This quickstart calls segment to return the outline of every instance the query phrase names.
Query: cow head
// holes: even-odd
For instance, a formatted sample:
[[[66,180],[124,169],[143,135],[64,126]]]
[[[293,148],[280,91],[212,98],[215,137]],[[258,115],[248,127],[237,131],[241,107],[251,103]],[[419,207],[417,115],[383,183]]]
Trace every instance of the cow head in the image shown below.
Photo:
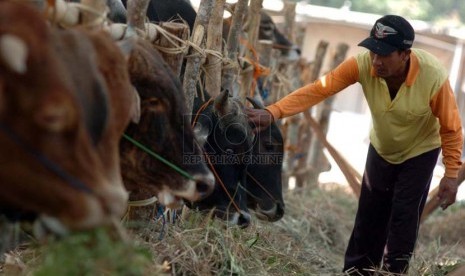
[[[300,58],[301,52],[300,48],[296,45],[290,41],[281,33],[272,19],[270,15],[263,11],[260,12],[261,17],[259,31],[259,40],[269,40],[273,42],[273,47],[281,51],[281,55],[287,59],[292,60],[297,60]]]
[[[190,28],[191,33],[192,32],[196,17],[196,11],[192,6],[189,0],[150,0],[148,5],[146,14],[149,20],[157,23],[161,22],[176,21],[181,23],[186,22]],[[122,16],[123,12],[120,7],[116,7],[114,3],[110,8],[110,18],[114,18],[118,21],[115,22],[125,23],[126,20],[122,21]],[[107,2],[121,2],[124,7],[127,7],[127,0],[107,0]],[[117,18],[116,15],[120,15]]]
[[[216,216],[229,221],[232,225],[248,226],[250,222],[250,215],[247,209],[245,191],[241,188],[240,183],[244,181],[246,176],[246,168],[249,161],[253,137],[251,129],[243,112],[243,106],[237,99],[230,97],[228,91],[225,90],[213,100],[204,104],[202,109],[198,103],[196,108],[197,112],[194,118],[194,130],[200,144],[206,154],[198,158],[210,164],[217,177],[214,191],[209,197],[193,205],[193,207],[203,210],[215,209]]]
[[[97,148],[102,141],[102,130],[107,128],[108,110],[106,94],[107,86],[94,61],[96,54],[87,37],[74,32],[57,32],[50,29],[40,13],[27,5],[8,1],[0,3],[0,183],[1,191],[0,195],[1,209],[6,209],[20,214],[25,213],[43,214],[54,219],[69,229],[84,229],[107,223],[123,214],[126,206],[127,194],[122,186],[114,185],[107,175]],[[89,114],[77,95],[90,96],[87,100],[100,110],[100,114],[92,120],[92,110]],[[64,41],[70,39],[70,44]]]
[[[248,194],[248,205],[250,209],[255,210],[256,214],[259,219],[270,221],[276,221],[281,219],[284,214],[284,204],[282,190],[282,165],[284,150],[284,144],[282,135],[280,130],[276,123],[272,123],[268,128],[256,134],[256,138],[254,142],[251,161],[247,168],[247,177],[245,186]],[[255,108],[265,108],[259,102],[251,98],[247,98]]]
[[[129,70],[132,83],[136,88],[141,100],[141,116],[138,123],[131,123],[126,130],[127,135],[149,149],[192,175],[194,179],[188,179],[167,165],[128,141],[123,139],[120,144],[122,163],[122,173],[125,185],[130,193],[130,199],[135,200],[146,199],[155,195],[163,205],[170,207],[180,206],[182,197],[188,201],[196,201],[206,196],[212,191],[214,183],[213,176],[204,163],[197,163],[185,162],[185,154],[200,154],[200,149],[194,141],[194,136],[190,122],[186,115],[183,90],[178,79],[164,61],[159,53],[148,42],[140,40],[131,54],[129,61]]]
[[[273,45],[273,48],[277,49],[281,52],[281,56],[289,60],[297,60],[300,58],[301,52],[300,48],[289,40],[280,31],[273,20],[270,15],[263,11],[260,11],[260,21],[258,37],[259,40],[265,40],[272,41]],[[223,39],[227,40],[230,27],[232,19],[232,17],[226,17],[223,23]],[[249,25],[247,19],[248,13],[245,14],[244,20],[243,31],[248,33]],[[231,13],[234,13],[236,3],[226,5],[227,10]]]

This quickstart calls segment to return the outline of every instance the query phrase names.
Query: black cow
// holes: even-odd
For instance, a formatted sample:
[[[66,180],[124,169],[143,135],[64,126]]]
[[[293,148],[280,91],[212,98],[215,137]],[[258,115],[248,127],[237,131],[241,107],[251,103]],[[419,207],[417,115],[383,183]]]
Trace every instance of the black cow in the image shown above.
[[[253,147],[251,161],[247,168],[247,178],[244,186],[247,192],[247,202],[250,209],[254,210],[257,217],[262,220],[275,221],[281,219],[284,214],[284,204],[282,192],[282,165],[284,150],[284,144],[282,135],[280,130],[276,123],[272,123],[268,128],[256,134]],[[265,108],[257,100],[247,98],[255,108]]]
[[[258,37],[259,40],[268,40],[273,42],[273,48],[280,50],[282,56],[290,60],[296,60],[300,57],[301,51],[299,47],[287,39],[279,30],[270,15],[268,15],[265,11],[261,10],[260,13],[260,21]],[[223,37],[226,41],[231,23],[232,17],[229,17],[224,20],[223,27]],[[228,11],[234,13],[235,8],[236,4],[228,5]],[[247,21],[247,12],[243,21]],[[244,26],[245,30],[248,26]]]
[[[204,160],[209,157],[213,171],[217,174],[216,186],[213,193],[205,199],[194,204],[193,207],[202,210],[208,210],[215,209],[215,215],[226,220],[231,224],[245,227],[249,225],[250,221],[249,209],[254,210],[256,215],[259,219],[273,222],[281,219],[284,214],[284,204],[282,192],[282,164],[284,148],[282,136],[278,126],[274,123],[267,129],[259,133],[254,137],[243,113],[243,105],[236,99],[227,96],[228,92],[224,92],[214,100],[214,104],[202,103],[208,105],[204,110],[200,107],[200,103],[196,102],[197,113],[194,117],[196,135],[207,155],[196,160]],[[263,108],[256,100],[248,99],[257,108]]]
[[[152,22],[185,21],[189,26],[192,33],[197,13],[188,0],[150,0],[147,11],[147,17]],[[300,56],[300,49],[290,41],[281,33],[272,19],[266,12],[262,11],[260,12],[261,18],[259,30],[259,39],[273,41],[274,47],[280,50],[285,57],[295,60]],[[127,0],[107,0],[110,9],[115,8],[109,15],[112,20],[116,22],[125,23],[125,13],[121,9],[120,5],[114,3],[122,1],[123,5],[127,8]],[[228,35],[230,20],[226,19],[224,23],[223,33],[223,37],[226,41]],[[231,5],[231,9],[234,9],[234,5]]]
[[[126,23],[127,21],[127,13],[126,8],[124,3],[124,6],[122,0],[106,0],[106,3],[109,9],[108,12],[107,16],[110,21],[114,23]],[[65,2],[78,3],[79,3],[83,0],[64,0]],[[126,1],[123,2],[126,3]]]
[[[195,21],[196,16],[196,12],[188,0],[150,0],[147,10],[147,16],[150,21],[155,23],[171,21],[177,21],[181,22],[185,21],[189,25],[191,32]],[[126,20],[122,21],[125,16],[125,12],[121,11],[120,6],[113,3],[112,6],[118,6],[118,9],[110,13],[109,16],[113,21],[120,23],[126,23]],[[127,8],[127,0],[107,0],[107,2],[119,2],[123,4]]]
[[[250,215],[247,208],[246,194],[239,184],[245,182],[246,176],[246,169],[249,162],[253,139],[252,130],[247,121],[247,117],[243,112],[243,105],[235,98],[229,97],[229,93],[225,90],[218,96],[214,100],[210,100],[205,103],[196,102],[193,123],[197,139],[204,150],[205,156],[199,156],[198,160],[204,160],[210,163],[217,178],[215,188],[212,194],[204,200],[198,202],[190,206],[202,210],[206,210],[215,209],[215,215],[223,219],[227,220],[230,224],[245,227],[249,225],[250,221]]]
[[[276,166],[275,180],[281,179],[280,175],[281,163],[270,166],[258,163],[251,166],[252,172],[247,179],[247,166],[251,158],[252,149],[251,130],[242,111],[243,106],[235,99],[225,96],[227,92],[223,92],[222,96],[215,100],[215,104],[208,107],[200,112],[195,120],[195,130],[202,146],[212,160],[213,166],[221,181],[217,179],[214,192],[206,199],[190,205],[203,210],[216,209],[216,215],[229,221],[233,224],[238,224],[246,227],[250,221],[247,205],[256,210],[258,218],[274,221],[282,217],[284,210],[280,183],[270,182],[264,175],[260,175],[266,167]],[[188,22],[192,28],[195,19],[195,12],[193,18],[191,12],[185,12],[193,10],[189,3],[183,0],[176,0],[168,2],[164,0],[151,1],[151,6],[157,8],[158,17],[150,18],[151,21],[168,20],[178,15]],[[268,137],[262,134],[255,149],[256,154],[262,153],[264,149],[258,149],[262,145],[270,145],[270,142],[260,142],[269,139],[274,139],[278,142],[280,137],[278,129],[278,137],[274,134]],[[266,191],[256,184],[250,185],[252,178],[264,183],[269,182]],[[250,193],[251,198],[248,205],[246,189]],[[194,110],[199,110],[199,102]],[[191,155],[190,161],[195,163],[195,161]],[[236,115],[226,113],[228,112],[236,113]],[[205,160],[203,156],[196,156]],[[262,172],[255,172],[255,170],[262,170]],[[174,10],[170,7],[178,7]]]
[[[290,41],[281,33],[272,19],[270,15],[263,11],[260,12],[261,17],[259,31],[259,40],[269,40],[273,41],[273,48],[280,49],[282,56],[292,60],[296,60],[301,56],[301,51],[299,47]]]
[[[127,21],[127,13],[126,9],[121,0],[107,0],[107,5],[109,8],[108,18],[113,22],[116,23],[126,23]],[[74,0],[74,1],[78,2],[75,0]]]

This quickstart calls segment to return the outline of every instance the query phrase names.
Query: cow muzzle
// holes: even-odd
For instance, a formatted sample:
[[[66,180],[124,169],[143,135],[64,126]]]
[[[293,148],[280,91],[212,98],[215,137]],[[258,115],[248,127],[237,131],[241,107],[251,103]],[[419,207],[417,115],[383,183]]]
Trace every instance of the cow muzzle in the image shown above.
[[[194,174],[193,178],[185,182],[183,189],[174,189],[167,187],[157,194],[157,198],[159,199],[160,203],[167,207],[172,208],[176,208],[181,207],[185,200],[191,202],[196,202],[205,198],[211,194],[214,188],[215,182],[214,175],[210,172],[201,174],[195,175]]]
[[[273,222],[277,221],[283,217],[284,213],[284,204],[280,202],[278,202],[274,204],[272,208],[266,210],[261,208],[259,204],[255,210],[257,218],[261,220],[270,221],[268,222]]]
[[[129,196],[127,191],[121,186],[109,185],[95,190],[96,195],[99,200],[104,214],[112,216],[119,217],[123,216],[127,208],[127,204]]]
[[[251,214],[243,210],[242,209],[240,213],[235,212],[231,220],[228,221],[228,224],[232,226],[238,225],[240,228],[246,228],[250,225],[251,219]]]

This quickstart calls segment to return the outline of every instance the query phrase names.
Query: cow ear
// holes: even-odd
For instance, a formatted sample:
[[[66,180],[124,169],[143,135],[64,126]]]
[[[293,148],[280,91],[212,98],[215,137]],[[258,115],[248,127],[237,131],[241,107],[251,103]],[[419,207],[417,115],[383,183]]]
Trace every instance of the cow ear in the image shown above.
[[[20,38],[14,35],[6,34],[0,36],[0,58],[1,62],[5,64],[9,69],[19,74],[24,74],[27,70],[27,66],[28,48],[25,42]]]
[[[206,142],[210,131],[208,126],[204,125],[200,123],[197,123],[193,129],[194,135],[201,149],[205,147],[204,146]]]
[[[133,90],[133,96],[135,99],[131,108],[131,122],[138,124],[140,120],[141,114],[141,100],[136,88],[133,86],[132,92]]]

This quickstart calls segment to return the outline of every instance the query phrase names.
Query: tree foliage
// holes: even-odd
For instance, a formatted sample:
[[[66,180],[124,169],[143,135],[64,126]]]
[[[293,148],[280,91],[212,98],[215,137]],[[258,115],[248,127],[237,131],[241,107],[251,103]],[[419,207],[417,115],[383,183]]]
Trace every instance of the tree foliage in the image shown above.
[[[383,14],[398,14],[413,19],[435,22],[455,19],[459,20],[461,24],[465,24],[465,1],[461,0],[379,0],[305,0],[309,4],[340,8],[344,6],[349,6],[350,10],[370,13]],[[299,2],[298,0],[293,1]]]

